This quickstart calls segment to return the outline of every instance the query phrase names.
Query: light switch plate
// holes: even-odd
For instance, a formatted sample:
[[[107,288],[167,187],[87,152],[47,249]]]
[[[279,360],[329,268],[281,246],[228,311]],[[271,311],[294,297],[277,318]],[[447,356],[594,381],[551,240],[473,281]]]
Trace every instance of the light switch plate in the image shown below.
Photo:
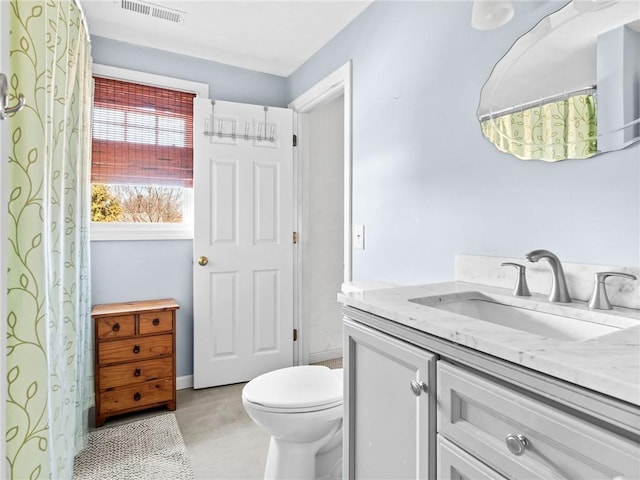
[[[364,240],[365,230],[364,225],[353,225],[353,249],[359,249],[364,250]]]

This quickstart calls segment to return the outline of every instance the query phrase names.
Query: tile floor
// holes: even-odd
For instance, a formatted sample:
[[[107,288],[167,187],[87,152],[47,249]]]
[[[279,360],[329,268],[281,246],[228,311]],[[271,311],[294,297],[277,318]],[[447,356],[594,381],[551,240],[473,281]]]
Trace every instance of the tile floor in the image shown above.
[[[244,383],[197,390],[192,389],[178,390],[177,395],[177,407],[175,414],[191,460],[195,478],[201,480],[261,479],[263,476],[269,442],[269,436],[252,422],[242,406],[241,393]],[[108,419],[105,427],[138,420],[145,417],[166,413],[166,409],[162,408]],[[319,363],[332,368],[342,368],[342,358]]]

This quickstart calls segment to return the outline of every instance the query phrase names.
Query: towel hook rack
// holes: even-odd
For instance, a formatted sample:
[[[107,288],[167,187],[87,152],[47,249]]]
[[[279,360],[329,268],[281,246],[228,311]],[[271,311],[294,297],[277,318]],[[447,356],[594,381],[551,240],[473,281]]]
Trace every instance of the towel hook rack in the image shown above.
[[[205,128],[203,133],[205,136],[217,138],[229,138],[235,141],[237,137],[246,140],[254,140],[260,142],[268,142],[274,144],[276,143],[276,129],[275,125],[269,125],[267,115],[269,107],[263,105],[264,117],[264,124],[258,123],[256,127],[258,133],[254,135],[249,135],[250,126],[249,122],[245,123],[244,134],[236,134],[236,120],[231,120],[231,132],[223,132],[224,123],[224,119],[215,116],[215,100],[211,100],[211,114],[210,119],[205,119]],[[267,128],[270,128],[270,132],[267,136]],[[216,131],[216,118],[218,123]],[[211,130],[209,130],[209,123],[211,126]]]
[[[8,107],[8,83],[6,75],[0,72],[0,120],[6,119],[9,115],[20,111],[26,104],[25,97],[21,94],[18,95],[18,104],[12,107]]]

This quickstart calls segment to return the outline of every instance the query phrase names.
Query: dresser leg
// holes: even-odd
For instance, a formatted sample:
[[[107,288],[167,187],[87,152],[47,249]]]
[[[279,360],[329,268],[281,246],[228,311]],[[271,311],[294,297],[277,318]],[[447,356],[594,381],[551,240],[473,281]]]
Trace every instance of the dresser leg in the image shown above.
[[[168,410],[173,411],[177,410],[176,409],[176,402],[175,400],[167,403],[167,406]]]
[[[104,425],[106,418],[105,416],[96,416],[95,419],[95,425],[96,427],[100,427]]]

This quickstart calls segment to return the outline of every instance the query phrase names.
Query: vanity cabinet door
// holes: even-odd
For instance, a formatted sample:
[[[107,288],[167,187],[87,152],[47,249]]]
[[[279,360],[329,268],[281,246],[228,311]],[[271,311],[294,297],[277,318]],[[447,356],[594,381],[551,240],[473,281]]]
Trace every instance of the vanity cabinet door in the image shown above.
[[[345,338],[344,401],[345,409],[343,457],[344,478],[357,479],[420,479],[435,478],[435,355],[369,328],[346,320],[344,331]]]

